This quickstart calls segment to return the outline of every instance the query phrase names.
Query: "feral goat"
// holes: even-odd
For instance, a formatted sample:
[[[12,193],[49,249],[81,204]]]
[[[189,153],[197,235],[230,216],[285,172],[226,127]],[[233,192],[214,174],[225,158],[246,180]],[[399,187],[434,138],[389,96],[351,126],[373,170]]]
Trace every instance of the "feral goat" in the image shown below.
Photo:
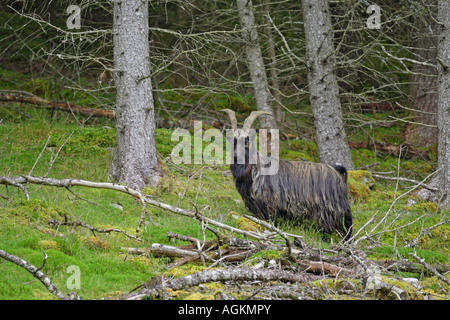
[[[228,113],[233,131],[233,143],[234,147],[233,158],[230,167],[236,187],[249,211],[259,218],[267,221],[294,220],[301,221],[305,219],[312,220],[324,231],[324,241],[329,241],[329,235],[334,231],[340,232],[346,241],[352,237],[352,212],[348,201],[347,172],[346,168],[340,165],[331,166],[319,163],[287,161],[258,153],[256,161],[250,161],[249,148],[250,143],[249,134],[253,122],[261,115],[270,113],[259,111],[255,111],[246,119],[242,129],[238,129],[234,111],[225,108],[224,112]],[[261,174],[262,168],[272,161],[278,161],[278,171],[274,174]],[[245,161],[237,161],[238,145],[245,145]]]

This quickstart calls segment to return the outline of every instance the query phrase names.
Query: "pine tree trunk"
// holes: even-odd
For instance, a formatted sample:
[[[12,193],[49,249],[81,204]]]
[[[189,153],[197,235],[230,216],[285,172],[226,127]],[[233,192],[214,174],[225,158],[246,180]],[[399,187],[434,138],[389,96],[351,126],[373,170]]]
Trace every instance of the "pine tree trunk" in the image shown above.
[[[161,179],[156,150],[154,110],[150,72],[150,65],[148,31],[148,0],[114,0],[114,52],[116,99],[116,148],[111,170],[111,175],[114,181],[122,183],[133,188],[141,189],[145,185],[154,185]]]
[[[333,31],[331,27],[331,21],[328,2],[327,0],[303,0],[303,11],[306,42],[309,91],[315,127],[316,139],[320,162],[332,165],[338,163],[342,164],[348,169],[353,169],[353,164],[349,147],[346,140],[346,135],[343,121],[337,80],[335,74],[335,61],[333,39]]]
[[[437,127],[430,127],[437,125],[437,89],[438,85],[437,72],[436,68],[415,63],[412,69],[414,73],[412,77],[412,82],[410,90],[412,101],[411,109],[420,110],[414,114],[414,122],[432,126],[423,126],[418,124],[408,125],[406,132],[406,136],[407,142],[413,145],[422,147],[429,146],[437,142],[438,138],[438,134]],[[430,18],[424,19],[420,15],[416,20],[415,24],[418,28],[418,36],[415,53],[420,57],[420,61],[428,63],[436,64],[437,48],[437,39],[436,35],[438,28],[437,24]],[[436,14],[437,0],[426,0],[429,9],[432,13]],[[438,16],[434,14],[434,19]]]
[[[442,207],[450,208],[450,1],[444,0],[438,0],[438,20],[441,24],[441,30],[438,42],[438,130],[438,165],[440,181],[440,186],[441,190],[445,196],[441,203]]]
[[[267,48],[270,60],[269,67],[271,86],[272,84],[272,94],[274,98],[274,106],[275,116],[277,124],[282,124],[282,111],[281,98],[279,86],[278,76],[276,66],[276,59],[275,44],[273,40],[273,36],[272,32],[270,14],[270,0],[264,0],[265,22],[265,31],[267,38]]]
[[[254,90],[257,109],[262,111],[266,111],[274,114],[270,96],[269,88],[267,80],[266,72],[262,55],[258,38],[258,34],[254,18],[252,2],[251,0],[236,0],[242,30],[242,34],[246,43],[245,48],[247,63],[249,69],[250,75]],[[274,117],[268,116],[260,116],[261,128],[276,128],[276,122]]]

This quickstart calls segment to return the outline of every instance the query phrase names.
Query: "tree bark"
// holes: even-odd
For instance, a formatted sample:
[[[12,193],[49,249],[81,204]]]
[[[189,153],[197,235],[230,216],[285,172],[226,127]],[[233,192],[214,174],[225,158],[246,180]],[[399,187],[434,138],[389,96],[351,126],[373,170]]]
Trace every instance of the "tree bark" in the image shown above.
[[[144,0],[114,0],[114,23],[113,27],[114,41],[114,53],[116,96],[116,148],[111,170],[111,176],[115,182],[119,182],[136,189],[140,189],[145,185],[155,185],[159,180],[161,176],[156,150],[154,108],[150,70],[149,44],[148,37],[148,2]]]
[[[440,187],[444,197],[442,200],[441,205],[446,208],[450,208],[450,1],[438,1],[438,19],[441,29],[438,44],[438,166],[440,181]]]
[[[333,34],[329,9],[329,5],[327,0],[303,0],[303,6],[304,26],[305,30],[308,74],[308,81],[312,111],[314,118],[315,129],[319,158],[322,163],[333,165],[339,163],[343,165],[348,169],[353,169],[353,164],[349,147],[346,140],[346,135],[342,115],[338,84],[335,74],[335,61],[333,39]]]
[[[243,37],[246,43],[245,48],[246,57],[251,79],[253,85],[257,109],[261,111],[266,111],[274,114],[270,94],[264,63],[258,38],[258,34],[254,17],[252,2],[251,0],[236,0]],[[276,122],[274,117],[268,116],[260,116],[261,128],[276,128]]]
[[[276,57],[275,44],[273,40],[272,27],[271,29],[270,6],[270,0],[264,0],[264,5],[265,27],[265,31],[267,38],[267,48],[270,60],[269,67],[271,86],[272,84],[272,94],[275,100],[273,105],[275,113],[275,117],[277,124],[282,124],[282,113],[281,96],[279,86],[278,76],[276,66]]]
[[[429,146],[437,142],[438,138],[438,134],[437,127],[425,126],[418,125],[421,123],[428,125],[437,125],[437,89],[438,85],[437,72],[436,68],[415,63],[412,69],[413,73],[410,91],[412,100],[411,108],[420,110],[414,114],[414,122],[420,123],[416,125],[407,124],[406,136],[407,142],[413,145],[422,147]],[[437,16],[436,12],[437,0],[425,0],[430,12],[435,15],[426,19],[420,15],[416,20],[416,24],[419,30],[418,30],[415,53],[420,57],[420,61],[436,64],[437,50],[437,40],[436,33],[438,29],[438,25],[432,20]]]

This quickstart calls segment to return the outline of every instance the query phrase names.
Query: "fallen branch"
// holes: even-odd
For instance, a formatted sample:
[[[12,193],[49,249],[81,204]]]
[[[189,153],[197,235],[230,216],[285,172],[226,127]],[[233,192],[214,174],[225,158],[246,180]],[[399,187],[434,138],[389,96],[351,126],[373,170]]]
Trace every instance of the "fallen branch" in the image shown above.
[[[414,247],[418,245],[419,241],[419,239],[423,236],[441,225],[446,223],[450,223],[450,219],[449,219],[442,221],[432,226],[421,230],[418,236],[405,245],[405,247]]]
[[[95,108],[89,108],[81,106],[66,102],[59,102],[47,100],[39,97],[27,92],[21,91],[17,92],[11,91],[6,91],[2,90],[0,93],[0,101],[5,102],[12,102],[27,103],[39,106],[43,106],[47,108],[52,109],[73,113],[77,113],[88,116],[111,118],[115,117],[115,110],[110,110]]]
[[[373,174],[371,175],[375,178],[387,180],[402,181],[413,183],[431,191],[436,192],[440,190],[424,183],[416,180],[400,177],[394,177],[384,176],[376,174]]]
[[[369,267],[366,271],[366,277],[363,281],[365,282],[365,290],[372,291],[383,291],[391,293],[396,296],[398,300],[402,300],[408,297],[406,291],[395,285],[387,282],[382,278],[380,270],[377,266],[372,266],[374,267]]]
[[[248,258],[253,255],[259,251],[258,249],[220,249],[216,251],[215,250],[213,257],[215,259],[217,259],[214,264],[215,265],[223,261],[230,262],[236,262],[244,260]]]
[[[153,243],[151,247],[151,253],[158,255],[163,255],[171,257],[191,257],[199,255],[199,253],[194,251],[182,249],[172,246],[159,244],[157,243]]]
[[[267,228],[278,233],[283,239],[285,239],[287,250],[287,255],[291,257],[292,249],[291,243],[287,235],[282,231],[274,226],[273,225],[249,215],[244,215],[244,217]],[[301,247],[305,246],[305,245],[302,241],[301,243]]]
[[[378,265],[386,270],[390,271],[392,270],[400,272],[418,273],[420,274],[431,275],[435,274],[429,269],[425,268],[422,264],[413,262],[393,260],[368,260],[369,263]],[[438,272],[444,273],[450,271],[450,266],[445,265],[441,264],[436,264],[431,267]]]
[[[450,280],[445,277],[441,274],[432,266],[425,262],[425,260],[419,257],[414,253],[410,253],[408,254],[412,257],[422,265],[429,270],[438,278],[443,281],[447,284],[450,285]]]
[[[388,143],[374,142],[375,143],[361,142],[353,141],[349,143],[349,147],[353,149],[359,149],[361,148],[374,150],[384,152],[389,154],[396,155],[403,153],[403,157],[406,158],[413,156],[426,156],[426,151],[421,151],[412,147],[411,145],[407,144],[396,145]]]
[[[18,179],[1,176],[0,179],[0,184],[9,185],[15,186],[23,191],[27,200],[29,200],[29,196],[28,192],[26,188],[23,184],[25,182],[19,182],[16,180]]]
[[[216,240],[209,240],[204,242],[202,241],[199,242],[194,244],[179,246],[178,248],[185,250],[195,250],[197,251],[201,249],[202,251],[206,251],[210,250],[219,246],[219,241],[215,239]]]
[[[354,276],[356,273],[356,271],[349,269],[337,266],[326,262],[319,261],[297,260],[295,261],[300,267],[304,268],[304,271],[307,272],[320,275],[324,274],[329,275],[334,277],[341,276],[347,277],[348,276]]]
[[[206,258],[214,263],[208,269],[213,267],[222,262],[236,262],[244,260],[261,250],[269,248],[269,245],[263,243],[231,237],[224,236],[220,239],[202,241],[193,237],[168,232],[166,235],[171,238],[179,239],[190,242],[192,244],[175,247],[168,245],[153,243],[150,249],[140,248],[122,248],[122,250],[126,250],[128,254],[145,255],[149,256],[151,254],[162,255],[170,257],[181,258],[167,267],[170,269],[201,258],[204,264]],[[226,244],[226,248],[219,248],[219,244]]]
[[[188,242],[190,242],[193,244],[202,243],[202,241],[198,239],[191,236],[186,235],[176,234],[170,231],[166,233],[166,235],[168,238],[177,239]]]
[[[149,253],[150,251],[144,248],[140,248],[126,247],[121,247],[120,250],[125,251],[126,251],[127,254],[136,255],[149,255]]]
[[[119,229],[111,228],[104,229],[95,227],[86,223],[78,221],[61,221],[50,219],[49,218],[48,222],[53,225],[59,226],[63,225],[79,227],[83,227],[88,229],[94,232],[94,231],[100,233],[110,233],[112,232],[119,233],[123,234],[129,238],[136,239],[134,240],[140,241],[142,240],[137,237],[127,233],[124,231]]]
[[[44,267],[47,256],[44,251],[45,255],[43,265],[39,268],[16,256],[10,254],[5,251],[0,250],[0,257],[1,257],[25,269],[41,282],[48,290],[51,293],[60,299],[66,299],[66,298],[46,275],[40,270]]]
[[[324,262],[332,264],[338,264],[341,266],[351,267],[355,266],[355,261],[350,254],[345,252],[334,255],[326,255],[322,253],[324,252],[317,253],[309,251],[300,251],[296,253],[296,260],[306,260],[318,262]]]
[[[197,286],[203,283],[213,282],[236,281],[265,281],[263,282],[277,281],[295,283],[304,283],[312,280],[313,276],[304,274],[300,274],[282,270],[262,269],[257,270],[253,268],[241,268],[237,269],[216,269],[198,272],[181,278],[164,281],[164,287],[174,290],[183,290],[190,287]],[[125,299],[132,300],[139,300],[143,298],[156,295],[161,289],[161,284],[159,285],[151,285],[146,288],[134,293],[129,294]],[[152,284],[156,282],[151,280]]]
[[[220,242],[228,244],[226,248],[219,248],[219,239],[204,242],[197,239],[197,243],[177,247],[155,243],[152,244],[149,250],[137,248],[122,248],[122,250],[126,250],[128,254],[147,255],[153,254],[158,255],[163,255],[169,257],[181,258],[177,261],[168,267],[171,268],[181,265],[185,263],[200,259],[204,260],[205,258],[214,262],[209,268],[223,262],[235,262],[244,260],[267,246],[260,243],[256,243],[232,237],[226,237],[220,240]],[[171,233],[166,234],[171,237],[175,237],[179,239],[183,239],[190,242],[196,239],[195,238]]]
[[[429,178],[433,175],[437,174],[442,168],[439,168],[439,169],[431,173],[421,181],[419,182],[413,187],[406,192],[400,195],[394,199],[389,208],[383,217],[372,229],[368,235],[366,232],[366,235],[359,238],[353,243],[355,247],[360,241],[370,238],[376,235],[378,235],[392,231],[393,230],[383,230],[375,234],[373,234],[376,229],[384,222],[393,208],[396,202],[403,197],[404,197],[418,188]],[[411,222],[403,226],[393,229],[394,231],[404,227],[411,224],[425,216],[428,213],[425,213],[425,214]]]
[[[101,182],[93,182],[85,180],[75,179],[58,179],[32,176],[28,175],[24,175],[19,177],[10,177],[0,176],[0,184],[17,186],[23,190],[28,200],[30,198],[26,189],[23,185],[29,183],[58,187],[62,187],[67,188],[77,186],[113,190],[128,194],[140,200],[162,209],[170,211],[187,217],[206,222],[206,223],[235,233],[261,240],[265,239],[265,237],[256,233],[239,229],[216,221],[206,217],[197,212],[183,209],[152,199],[136,190],[123,185],[113,183]]]
[[[165,268],[168,270],[170,270],[181,266],[187,263],[192,262],[200,258],[200,257],[199,253],[197,256],[193,256],[185,257],[178,259],[174,262],[170,264]]]

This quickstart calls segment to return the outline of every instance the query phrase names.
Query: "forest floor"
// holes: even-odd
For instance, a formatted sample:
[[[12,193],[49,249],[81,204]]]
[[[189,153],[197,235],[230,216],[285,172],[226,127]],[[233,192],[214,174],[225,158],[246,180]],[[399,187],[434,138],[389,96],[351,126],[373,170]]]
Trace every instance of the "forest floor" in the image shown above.
[[[333,234],[330,242],[323,242],[321,232],[311,223],[278,225],[276,230],[244,217],[248,212],[234,186],[229,169],[226,165],[201,165],[173,164],[170,154],[177,141],[170,140],[175,124],[156,130],[157,147],[165,175],[158,185],[141,191],[149,199],[198,214],[193,218],[147,203],[143,214],[142,202],[129,194],[112,190],[79,186],[66,188],[28,182],[25,191],[7,184],[0,187],[0,249],[23,259],[37,267],[42,265],[44,252],[48,256],[42,272],[66,295],[72,291],[84,299],[154,298],[163,299],[449,299],[450,291],[450,240],[449,212],[439,209],[437,204],[420,200],[413,195],[420,181],[429,182],[436,168],[436,150],[432,147],[419,154],[410,154],[400,147],[402,126],[385,124],[386,113],[360,115],[366,119],[380,120],[381,125],[360,130],[356,125],[348,134],[350,142],[376,141],[393,148],[374,148],[370,143],[351,149],[355,166],[367,168],[349,172],[349,187],[355,237],[351,244],[342,244],[340,235]],[[90,118],[22,103],[0,102],[0,177],[19,178],[26,175],[56,179],[80,179],[93,182],[109,182],[108,173],[115,144],[114,119]],[[6,260],[0,260],[0,299],[56,299],[41,282],[24,269]],[[280,155],[282,159],[318,162],[310,120],[299,119],[304,135],[283,128]],[[22,75],[1,69],[1,90],[22,90],[54,100],[70,98],[46,96],[54,87],[48,79],[24,79]],[[234,96],[217,100],[217,110],[226,107],[238,109],[245,103]],[[167,252],[154,250],[158,244],[181,250],[177,258]],[[231,232],[230,227],[249,232],[256,237]],[[230,228],[222,228],[207,223],[205,217]],[[80,271],[77,289],[72,266]],[[206,120],[203,129],[212,128]],[[399,176],[410,180],[396,180]],[[186,242],[183,236],[192,237]]]

